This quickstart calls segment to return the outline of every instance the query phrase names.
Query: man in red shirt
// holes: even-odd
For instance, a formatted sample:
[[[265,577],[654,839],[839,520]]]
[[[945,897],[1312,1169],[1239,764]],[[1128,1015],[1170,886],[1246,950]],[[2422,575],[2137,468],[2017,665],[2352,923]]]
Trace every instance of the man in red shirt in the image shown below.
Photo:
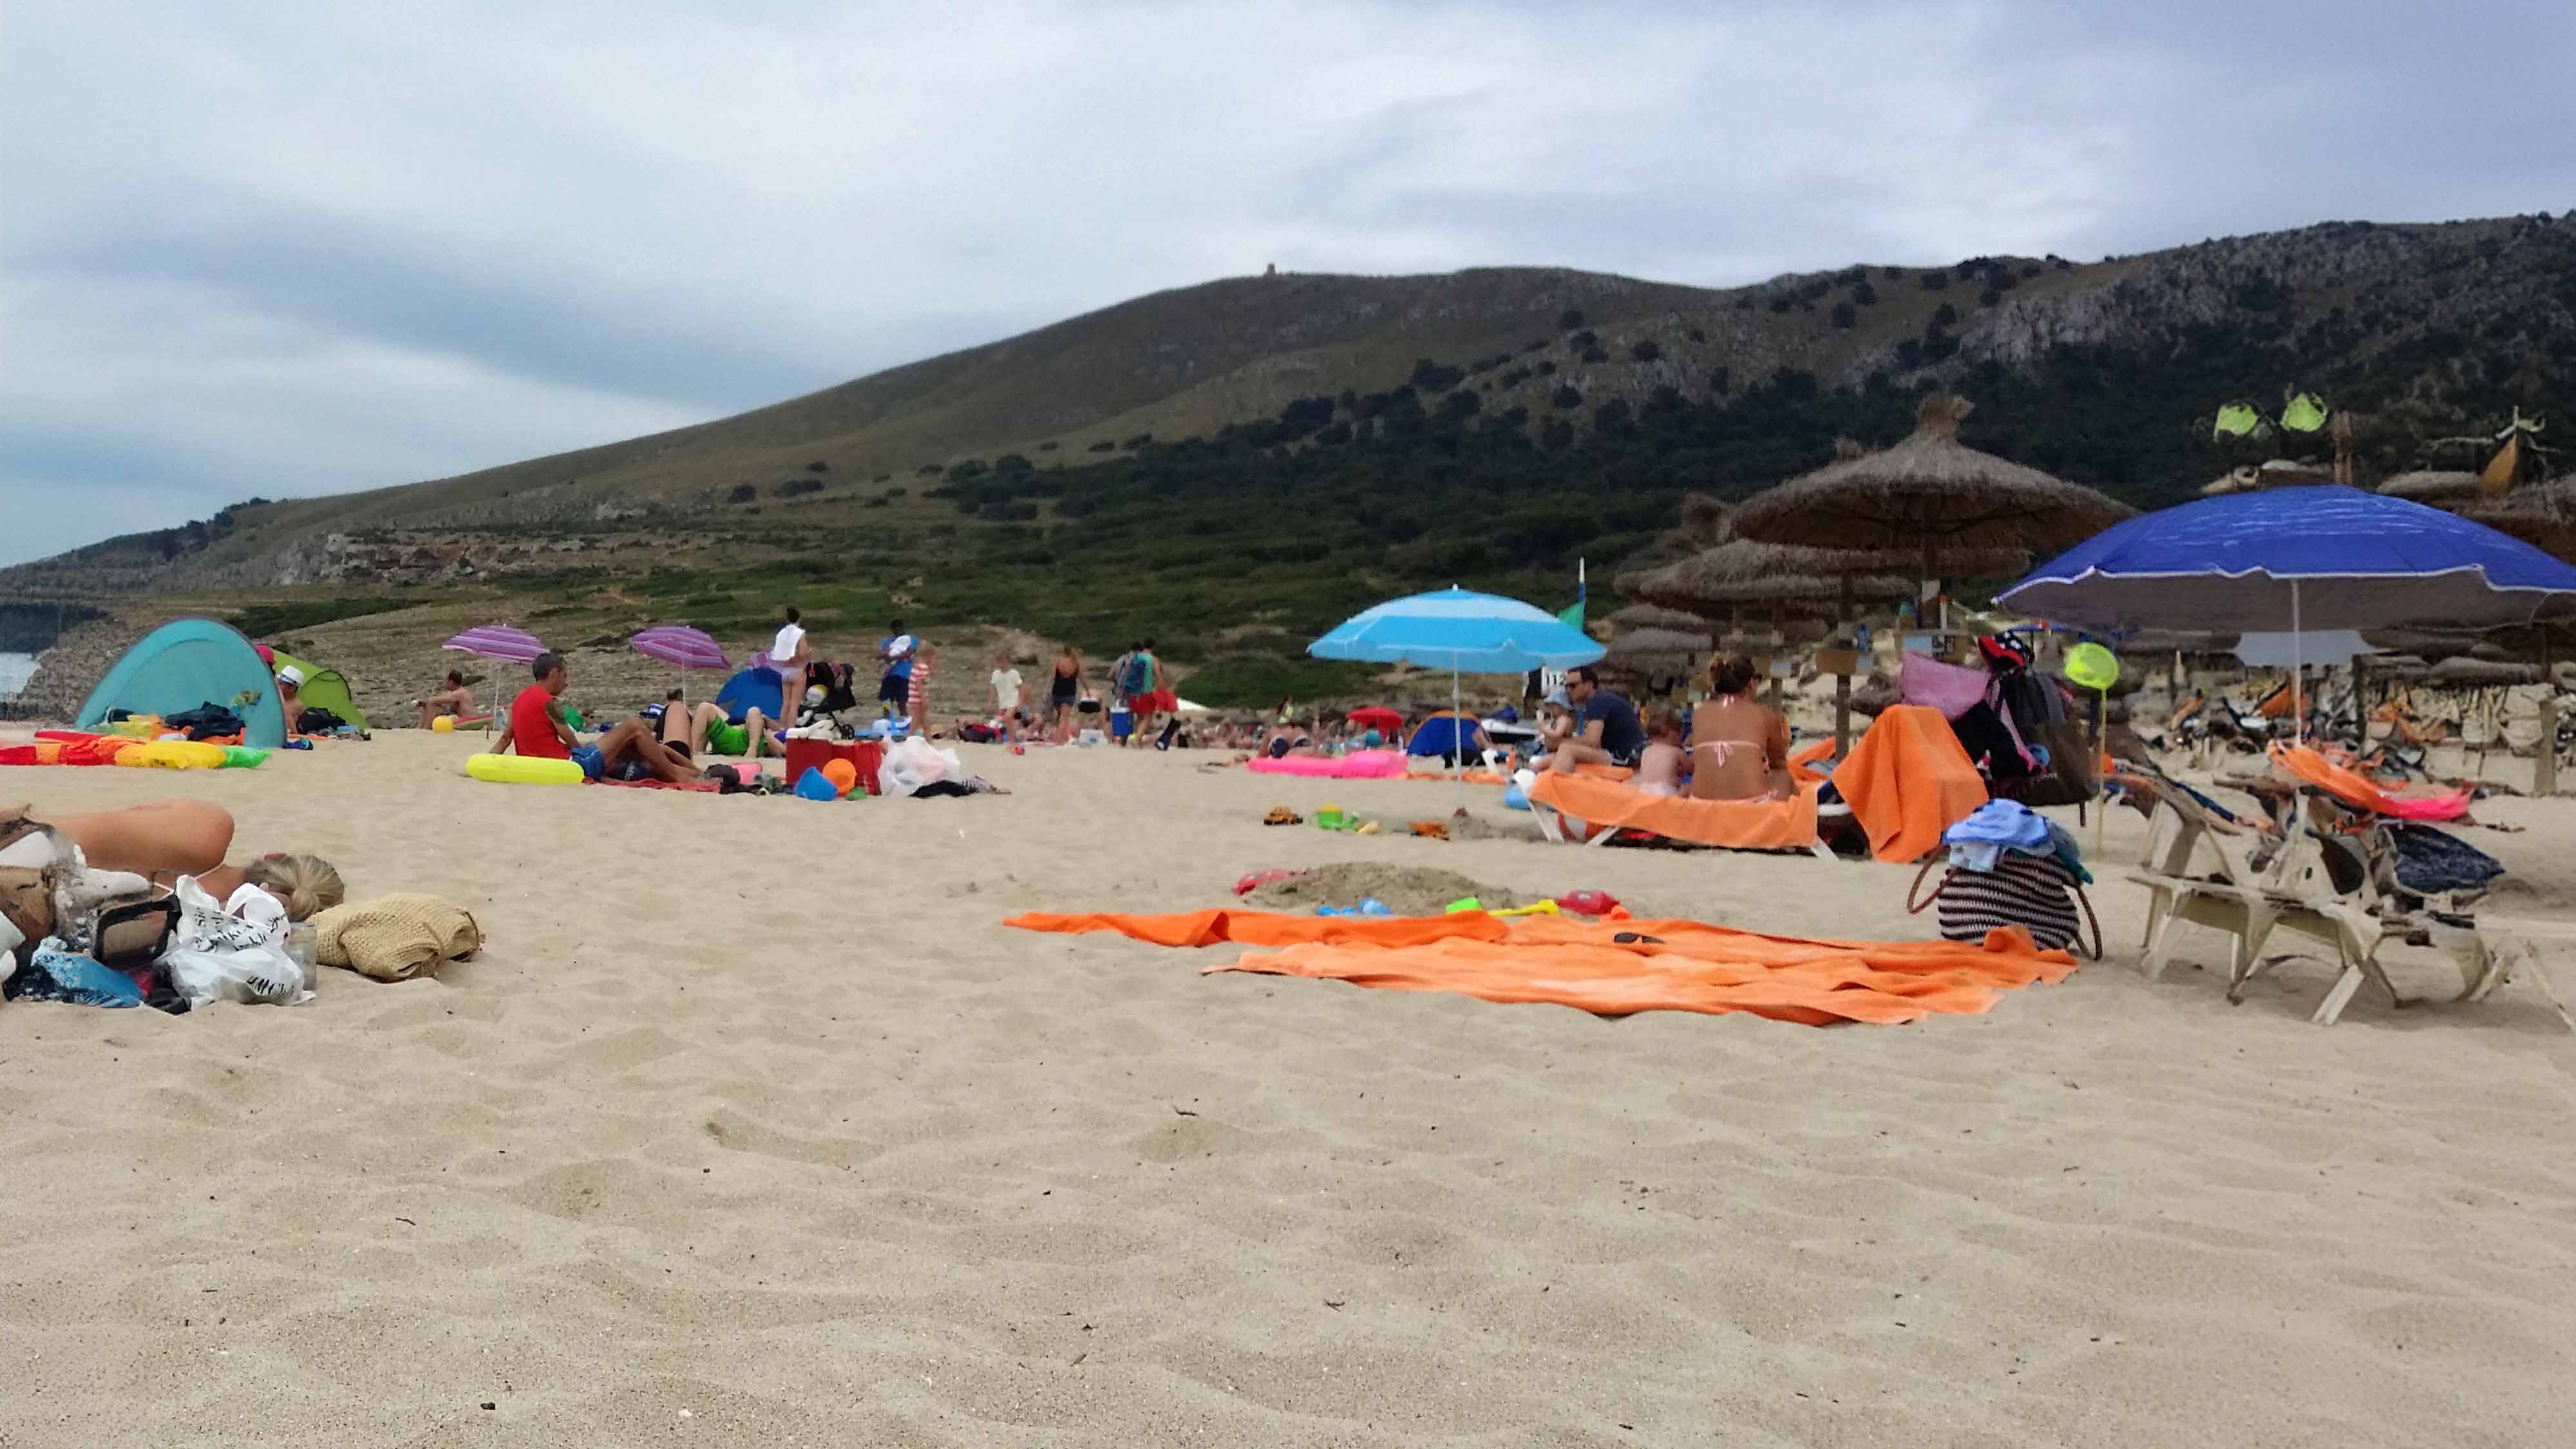
[[[550,651],[531,662],[535,683],[522,690],[510,706],[507,719],[492,752],[516,751],[525,757],[569,759],[580,765],[589,781],[609,777],[626,781],[657,778],[678,784],[699,778],[686,757],[655,738],[654,725],[640,718],[624,721],[585,746],[564,718],[559,698],[568,683],[568,668],[560,656]]]

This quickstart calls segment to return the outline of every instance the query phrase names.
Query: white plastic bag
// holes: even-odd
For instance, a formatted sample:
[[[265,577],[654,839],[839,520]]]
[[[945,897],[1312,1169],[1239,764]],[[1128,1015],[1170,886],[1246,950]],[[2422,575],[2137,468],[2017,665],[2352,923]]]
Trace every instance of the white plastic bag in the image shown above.
[[[298,1004],[312,996],[303,969],[282,944],[264,942],[248,949],[214,950],[178,948],[165,952],[159,963],[168,973],[173,989],[189,1001],[193,1009],[221,999],[251,1004]]]
[[[219,999],[255,1004],[295,1004],[311,998],[309,975],[267,923],[230,915],[194,877],[182,876],[175,885],[181,915],[160,963],[168,972],[174,989],[196,1007]]]
[[[965,774],[962,763],[954,751],[936,748],[916,735],[896,742],[885,749],[878,777],[879,794],[889,797],[908,797],[923,786],[945,780],[962,780]]]

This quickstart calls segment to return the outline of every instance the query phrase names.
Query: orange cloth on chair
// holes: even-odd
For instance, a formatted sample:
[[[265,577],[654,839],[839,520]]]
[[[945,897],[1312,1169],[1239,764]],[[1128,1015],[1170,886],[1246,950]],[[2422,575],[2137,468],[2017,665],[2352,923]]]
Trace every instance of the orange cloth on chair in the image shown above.
[[[2465,787],[2447,793],[2427,796],[2391,796],[2366,777],[2336,764],[2312,747],[2275,743],[2270,748],[2270,759],[2291,774],[2356,807],[2398,819],[2420,822],[2456,820],[2468,814],[2474,793]]]
[[[1276,953],[1253,953],[1203,972],[1241,971],[1338,979],[1382,989],[1446,991],[1498,1002],[1550,1002],[1609,1016],[1663,1008],[1715,1014],[1742,1012],[1814,1026],[1849,1021],[1889,1023],[1989,1010],[2001,991],[2061,980],[2076,968],[2070,954],[2038,951],[2019,929],[1992,932],[1981,946],[1944,941],[1858,942],[1766,935],[1687,920],[1592,922],[1563,917],[1501,919],[1479,912],[1431,918],[1368,919],[1207,910],[1180,916],[1023,915],[1004,924],[1047,932],[1115,931],[1156,944],[1210,944],[1226,940],[1286,946]]]
[[[1533,809],[1551,808],[1595,826],[1640,829],[1675,840],[1738,849],[1810,849],[1818,842],[1815,787],[1803,787],[1787,800],[1721,801],[1648,795],[1626,784],[1542,771],[1527,793]]]
[[[1984,781],[1938,710],[1923,706],[1894,705],[1881,713],[1831,778],[1868,837],[1876,859],[1910,864],[1939,847],[1943,831],[1988,801]]]
[[[1788,772],[1793,785],[1821,785],[1828,777],[1827,771],[1815,767],[1830,761],[1834,751],[1834,742],[1829,739],[1820,739],[1793,752],[1787,759]]]

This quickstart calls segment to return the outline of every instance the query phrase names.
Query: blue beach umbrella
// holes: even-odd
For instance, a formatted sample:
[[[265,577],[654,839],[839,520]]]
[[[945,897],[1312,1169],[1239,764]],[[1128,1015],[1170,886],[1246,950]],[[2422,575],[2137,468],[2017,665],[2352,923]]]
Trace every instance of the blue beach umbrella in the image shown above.
[[[1460,695],[1458,676],[1464,673],[1523,673],[1533,668],[1564,667],[1593,662],[1604,656],[1604,647],[1554,614],[1518,600],[1454,588],[1391,600],[1360,612],[1308,646],[1314,657],[1449,669],[1453,675],[1453,713]],[[1463,768],[1460,777],[1460,807],[1464,806]]]
[[[2270,633],[2425,625],[2485,629],[2576,616],[2576,568],[2482,524],[2407,500],[2338,486],[2306,486],[2204,499],[2119,523],[2038,568],[1995,599],[2025,615],[2114,634],[2148,627]]]

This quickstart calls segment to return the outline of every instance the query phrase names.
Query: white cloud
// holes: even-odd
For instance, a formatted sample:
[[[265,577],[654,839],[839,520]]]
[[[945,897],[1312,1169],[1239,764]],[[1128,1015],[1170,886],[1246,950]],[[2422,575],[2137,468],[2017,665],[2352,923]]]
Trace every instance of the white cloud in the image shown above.
[[[1260,267],[1384,272],[1534,262],[1721,285],[1859,260],[1929,263],[1986,251],[2120,252],[2338,215],[2406,219],[2562,206],[2576,199],[2576,145],[2550,97],[2576,58],[2576,21],[2554,3],[2496,6],[2491,29],[2426,30],[2408,6],[2040,3],[1485,5],[1143,3],[923,6],[14,4],[0,62],[0,490],[14,522],[0,561],[205,511],[250,493],[308,493],[437,476],[728,412],[1147,292]]]

